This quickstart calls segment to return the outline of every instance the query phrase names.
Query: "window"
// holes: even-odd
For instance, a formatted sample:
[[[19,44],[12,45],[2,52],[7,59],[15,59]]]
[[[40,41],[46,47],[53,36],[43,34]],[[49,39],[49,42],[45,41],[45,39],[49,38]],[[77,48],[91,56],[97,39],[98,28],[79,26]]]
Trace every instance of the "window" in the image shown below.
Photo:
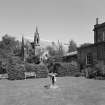
[[[86,65],[91,65],[93,62],[93,58],[91,53],[88,53],[86,57]]]
[[[105,32],[103,30],[103,41],[105,41]]]
[[[101,42],[103,39],[103,33],[99,32],[98,35],[98,42]]]

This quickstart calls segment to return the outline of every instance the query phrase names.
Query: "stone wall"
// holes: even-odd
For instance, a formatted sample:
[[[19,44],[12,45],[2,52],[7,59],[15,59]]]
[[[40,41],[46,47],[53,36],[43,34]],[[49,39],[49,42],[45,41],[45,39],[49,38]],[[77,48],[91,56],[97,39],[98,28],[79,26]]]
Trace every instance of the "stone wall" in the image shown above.
[[[100,60],[101,60],[105,61],[105,42],[100,42],[102,43],[97,43],[86,47],[80,48],[78,50],[78,59],[79,63],[85,66],[86,66],[86,57],[88,53],[91,53],[92,54],[93,62],[93,66],[95,64]]]

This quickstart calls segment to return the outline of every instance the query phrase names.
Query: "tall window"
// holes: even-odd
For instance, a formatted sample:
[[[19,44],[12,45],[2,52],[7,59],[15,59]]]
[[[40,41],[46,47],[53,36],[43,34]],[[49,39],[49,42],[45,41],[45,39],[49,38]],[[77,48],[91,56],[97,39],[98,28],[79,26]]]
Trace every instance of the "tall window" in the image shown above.
[[[102,32],[98,32],[98,42],[102,42],[103,40],[103,33]]]
[[[105,31],[103,31],[103,41],[105,41]]]
[[[93,57],[91,53],[88,53],[86,57],[86,65],[91,65],[93,62]]]

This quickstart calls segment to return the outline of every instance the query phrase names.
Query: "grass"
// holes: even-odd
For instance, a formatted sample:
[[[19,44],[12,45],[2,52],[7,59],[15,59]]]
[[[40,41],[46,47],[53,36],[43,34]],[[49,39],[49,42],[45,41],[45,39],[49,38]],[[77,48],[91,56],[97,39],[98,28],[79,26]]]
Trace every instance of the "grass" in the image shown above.
[[[55,89],[51,88],[46,88],[49,84],[50,83],[49,78],[34,79],[22,80],[11,81],[5,80],[0,80],[0,105],[105,105],[105,81],[103,80],[95,80],[87,79],[80,77],[74,78],[76,77],[59,77],[58,76],[56,85],[57,83],[58,88]]]

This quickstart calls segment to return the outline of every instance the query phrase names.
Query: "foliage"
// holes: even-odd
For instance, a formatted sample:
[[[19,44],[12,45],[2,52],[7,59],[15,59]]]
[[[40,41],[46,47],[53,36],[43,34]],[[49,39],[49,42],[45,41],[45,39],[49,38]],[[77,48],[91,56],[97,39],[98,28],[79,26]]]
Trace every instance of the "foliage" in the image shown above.
[[[95,78],[97,75],[97,69],[96,69],[93,67],[85,67],[87,68],[83,69],[84,76],[87,78]]]
[[[71,40],[69,41],[68,52],[72,52],[77,51],[77,43],[76,45],[75,41]]]
[[[100,76],[105,77],[105,66],[103,61],[98,61],[98,62],[95,66],[95,67],[97,70],[97,76]]]
[[[49,72],[52,72],[57,73],[57,76],[76,76],[78,74],[79,76],[78,66],[73,66],[73,65],[69,63],[57,62],[55,63],[50,63],[48,66]]]
[[[35,64],[25,63],[25,71],[30,72],[35,72],[36,73],[36,77],[39,78],[43,78],[47,77],[48,73],[48,69],[47,69],[46,65],[42,64],[37,64],[39,65]]]
[[[53,41],[51,46],[47,46],[46,48],[48,51],[50,56],[53,57],[58,57],[63,56],[65,51],[64,52],[64,48],[62,44],[62,42],[61,44],[58,40],[58,44],[55,44]]]
[[[23,61],[24,59],[24,38],[22,36],[22,40],[21,51],[21,57]]]
[[[20,58],[21,54],[21,44],[17,39],[16,44],[14,51],[14,55],[16,56],[19,56]]]
[[[60,57],[63,56],[65,51],[64,50],[62,43],[61,44],[58,40],[58,54]]]
[[[15,55],[16,50],[15,52],[16,48],[17,50],[18,41],[15,40],[15,38],[10,36],[6,34],[6,35],[3,36],[1,41],[0,42],[0,56],[2,59],[6,59],[11,56]]]
[[[40,57],[38,56],[31,56],[27,57],[26,61],[29,63],[39,64],[40,62]]]
[[[0,48],[11,52],[12,54],[15,48],[17,43],[16,44],[15,38],[10,36],[6,34],[6,36],[5,34],[2,38],[2,41],[0,43]]]
[[[9,58],[7,65],[7,69],[8,77],[9,80],[18,80],[26,78],[25,77],[24,71],[25,72],[36,72],[37,79],[38,78],[43,78],[47,77],[48,73],[48,71],[47,67],[43,64],[39,64],[25,63],[19,58],[17,57],[13,57]]]
[[[25,76],[24,75],[25,68],[24,67],[24,62],[20,61],[22,60],[17,57],[11,57],[8,59],[7,68],[8,78],[9,80],[13,80],[24,79]]]
[[[6,73],[6,65],[3,64],[1,60],[0,63],[0,74],[2,74]]]
[[[83,69],[84,73],[84,75],[86,78],[90,78],[101,79],[105,79],[105,66],[103,62],[102,61],[98,61],[97,64],[94,65],[90,67],[85,67],[87,68]]]
[[[48,51],[50,56],[55,56],[56,54],[56,50],[51,46],[47,46],[47,48],[46,48]]]
[[[36,72],[37,71],[36,66],[35,64],[29,63],[25,63],[25,71],[28,72]]]

